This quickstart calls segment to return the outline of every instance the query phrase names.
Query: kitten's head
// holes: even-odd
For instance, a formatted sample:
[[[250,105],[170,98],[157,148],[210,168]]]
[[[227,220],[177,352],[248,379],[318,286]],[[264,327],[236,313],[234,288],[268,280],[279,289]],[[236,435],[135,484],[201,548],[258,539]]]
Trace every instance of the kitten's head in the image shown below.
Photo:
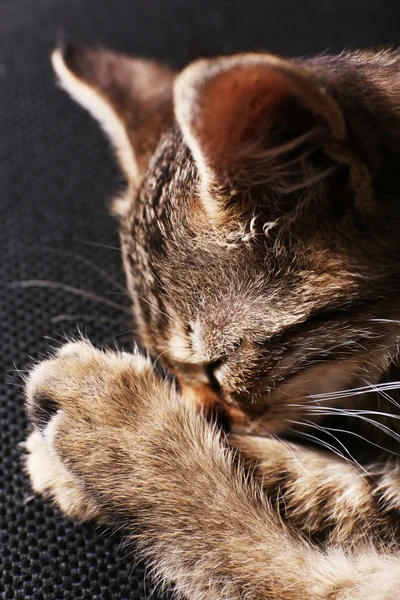
[[[400,206],[400,53],[393,51],[368,51],[290,61],[266,54],[247,54],[197,61],[178,74],[154,62],[130,58],[106,51],[70,47],[54,52],[53,63],[62,86],[99,121],[113,142],[128,183],[126,193],[113,204],[119,217],[124,263],[141,343],[178,377],[186,396],[210,405],[219,401],[236,425],[278,432],[299,414],[311,395],[377,382],[396,359],[400,330],[397,319],[400,306]]]

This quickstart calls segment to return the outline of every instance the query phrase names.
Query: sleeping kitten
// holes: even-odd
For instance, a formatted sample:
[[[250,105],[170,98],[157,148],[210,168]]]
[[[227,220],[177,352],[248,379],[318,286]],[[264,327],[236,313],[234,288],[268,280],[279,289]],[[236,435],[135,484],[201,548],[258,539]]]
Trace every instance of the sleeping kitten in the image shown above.
[[[141,344],[179,381],[179,387],[155,373],[151,361],[138,353],[100,352],[84,341],[68,344],[32,371],[26,385],[28,416],[36,429],[27,440],[27,466],[35,490],[53,498],[65,513],[81,519],[95,518],[124,528],[161,582],[173,585],[179,597],[192,600],[209,599],[331,600],[400,598],[400,517],[399,403],[390,392],[396,386],[400,333],[400,174],[400,54],[396,51],[367,51],[289,61],[267,54],[247,54],[197,61],[178,74],[154,62],[126,57],[108,51],[67,47],[55,51],[52,61],[62,87],[98,120],[113,143],[128,184],[124,196],[114,201],[113,212],[118,216],[125,269]]]

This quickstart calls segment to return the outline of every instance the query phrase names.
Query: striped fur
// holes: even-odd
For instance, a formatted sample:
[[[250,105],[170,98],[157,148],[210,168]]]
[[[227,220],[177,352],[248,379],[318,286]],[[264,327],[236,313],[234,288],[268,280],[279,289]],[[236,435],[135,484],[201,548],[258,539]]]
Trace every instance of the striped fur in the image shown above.
[[[35,490],[51,496],[66,513],[123,526],[160,581],[173,585],[178,596],[194,600],[254,599],[287,600],[393,600],[400,597],[399,512],[400,508],[399,411],[400,271],[400,177],[400,55],[396,50],[359,52],[289,61],[268,55],[249,54],[198,61],[177,75],[161,66],[99,50],[69,48],[55,53],[54,64],[62,86],[98,119],[116,147],[129,186],[112,207],[119,220],[122,253],[140,344],[178,381],[179,389],[155,373],[150,361],[139,354],[125,355],[97,351],[85,342],[70,344],[32,371],[27,384],[27,410],[36,430],[28,440],[28,470]],[[43,478],[42,465],[46,463],[49,475]]]

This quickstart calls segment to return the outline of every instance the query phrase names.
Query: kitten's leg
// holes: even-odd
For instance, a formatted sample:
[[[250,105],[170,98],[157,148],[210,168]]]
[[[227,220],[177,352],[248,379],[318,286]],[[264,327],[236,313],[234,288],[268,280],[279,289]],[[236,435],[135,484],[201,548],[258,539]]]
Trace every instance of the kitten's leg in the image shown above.
[[[50,452],[63,466],[109,522],[125,526],[128,535],[137,542],[139,550],[152,564],[161,579],[174,582],[180,595],[195,600],[237,600],[241,599],[298,600],[314,599],[325,600],[388,600],[397,598],[400,587],[400,560],[379,555],[372,550],[356,558],[348,558],[339,551],[322,553],[291,532],[262,498],[261,492],[244,481],[240,472],[234,465],[232,454],[216,430],[191,408],[185,405],[168,384],[155,376],[149,363],[139,356],[130,357],[96,351],[89,345],[80,343],[67,346],[55,359],[42,363],[32,374],[27,384],[28,410],[32,420],[38,426]]]
[[[253,478],[263,489],[270,502],[275,506],[285,520],[312,540],[325,545],[338,545],[357,548],[372,541],[376,547],[387,548],[398,544],[400,540],[400,465],[398,460],[384,461],[364,470],[330,454],[296,444],[268,438],[231,435],[229,443],[239,450],[242,458],[251,471]]]

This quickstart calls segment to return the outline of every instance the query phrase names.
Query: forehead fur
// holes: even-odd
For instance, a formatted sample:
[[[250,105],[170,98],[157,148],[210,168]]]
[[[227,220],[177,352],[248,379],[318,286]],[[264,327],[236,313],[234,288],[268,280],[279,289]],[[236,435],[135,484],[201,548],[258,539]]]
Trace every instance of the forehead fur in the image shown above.
[[[321,57],[304,61],[304,65],[326,88],[342,108],[350,134],[349,143],[361,153],[370,169],[378,203],[377,215],[366,217],[354,203],[354,195],[349,190],[346,170],[340,172],[338,176],[302,192],[295,198],[296,218],[292,209],[287,213],[277,205],[276,196],[264,188],[247,189],[242,193],[254,210],[224,230],[210,221],[202,203],[199,171],[176,123],[172,125],[159,144],[138,194],[121,224],[122,240],[128,258],[127,268],[135,293],[147,299],[146,318],[157,336],[166,313],[180,322],[180,334],[202,339],[211,357],[214,347],[231,346],[245,335],[265,337],[272,336],[304,321],[314,314],[348,307],[355,303],[385,297],[388,281],[398,269],[397,262],[392,258],[393,244],[389,252],[389,238],[398,247],[396,228],[400,215],[390,213],[392,199],[400,194],[398,175],[393,165],[399,157],[399,145],[392,142],[400,137],[399,100],[392,91],[399,86],[397,55],[358,53],[339,57]]]
[[[306,319],[308,315],[328,304],[332,306],[348,301],[358,288],[357,278],[350,269],[349,256],[343,255],[338,248],[328,251],[318,231],[314,237],[290,243],[287,233],[270,233],[267,237],[261,220],[253,226],[253,234],[246,240],[246,232],[251,223],[238,224],[237,228],[222,235],[206,221],[198,195],[196,167],[184,143],[178,127],[174,126],[164,138],[154,158],[148,174],[127,218],[122,222],[122,241],[127,253],[135,291],[151,301],[148,312],[153,312],[157,322],[163,319],[159,311],[168,312],[198,331],[201,323],[201,335],[210,345],[235,343],[244,333],[263,336],[273,335],[283,329]]]

